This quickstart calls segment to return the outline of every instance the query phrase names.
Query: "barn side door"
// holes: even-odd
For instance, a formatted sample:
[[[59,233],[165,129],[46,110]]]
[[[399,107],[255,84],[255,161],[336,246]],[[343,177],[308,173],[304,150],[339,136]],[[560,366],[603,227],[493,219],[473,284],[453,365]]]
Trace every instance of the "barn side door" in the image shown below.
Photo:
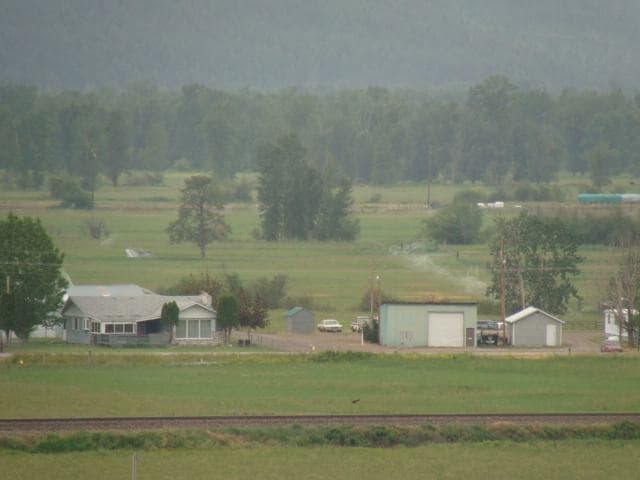
[[[471,347],[475,346],[475,329],[473,328],[466,328],[466,345],[467,347]]]

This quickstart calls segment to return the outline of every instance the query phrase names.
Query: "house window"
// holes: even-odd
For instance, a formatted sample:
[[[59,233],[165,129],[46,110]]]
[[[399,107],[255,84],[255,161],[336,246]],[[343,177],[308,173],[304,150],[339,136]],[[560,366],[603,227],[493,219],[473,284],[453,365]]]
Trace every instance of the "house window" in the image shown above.
[[[190,339],[207,338],[211,338],[211,320],[205,319],[188,319],[179,321],[176,330],[176,338],[186,338]]]
[[[209,320],[200,320],[200,338],[210,338],[211,336],[211,321]]]
[[[180,320],[178,323],[176,330],[176,338],[187,338],[186,331],[187,333],[187,321],[185,320]]]
[[[199,321],[197,320],[188,320],[188,338],[200,338],[199,329]]]
[[[98,322],[92,322],[91,325],[91,332],[94,333],[100,333],[100,323]]]
[[[109,323],[105,325],[105,333],[120,334],[131,334],[135,332],[134,323]]]

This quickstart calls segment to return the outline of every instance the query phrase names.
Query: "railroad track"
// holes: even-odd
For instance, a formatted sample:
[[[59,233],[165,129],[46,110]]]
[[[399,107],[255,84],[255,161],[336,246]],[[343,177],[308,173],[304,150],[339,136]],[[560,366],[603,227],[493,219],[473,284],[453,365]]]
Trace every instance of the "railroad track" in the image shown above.
[[[305,426],[358,425],[407,426],[456,424],[465,425],[483,425],[501,423],[507,423],[519,425],[571,425],[612,424],[627,421],[640,423],[640,413],[585,413],[581,414],[450,414],[428,415],[304,415],[282,416],[212,416],[190,417],[113,417],[91,418],[46,418],[0,419],[0,433],[85,431],[116,430],[181,429],[208,428],[278,426],[298,425]]]

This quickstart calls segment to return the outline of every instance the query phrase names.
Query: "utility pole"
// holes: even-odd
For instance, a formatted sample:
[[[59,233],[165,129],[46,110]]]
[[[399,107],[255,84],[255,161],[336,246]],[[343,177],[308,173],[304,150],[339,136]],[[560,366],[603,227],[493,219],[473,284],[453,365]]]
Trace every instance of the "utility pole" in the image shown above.
[[[370,314],[369,316],[370,322],[373,322],[374,301],[373,292],[373,273],[374,271],[373,266],[373,262],[370,269],[369,282],[369,286],[370,308]]]
[[[506,325],[505,318],[506,320],[505,303],[505,293],[504,270],[505,261],[504,256],[504,240],[502,237],[500,240],[500,299],[501,317],[503,333],[503,342],[507,341],[506,340]]]
[[[431,160],[430,149],[431,148],[427,147],[427,193],[426,208],[430,208],[431,206],[431,200],[430,202],[431,194]]]

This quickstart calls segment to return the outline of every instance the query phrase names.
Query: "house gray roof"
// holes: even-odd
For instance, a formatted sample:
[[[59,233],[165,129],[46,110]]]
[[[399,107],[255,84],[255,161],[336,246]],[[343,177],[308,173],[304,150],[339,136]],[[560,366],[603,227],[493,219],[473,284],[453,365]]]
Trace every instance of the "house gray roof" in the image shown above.
[[[146,294],[134,296],[73,296],[67,300],[62,310],[62,316],[73,304],[87,316],[102,322],[138,322],[159,319],[161,315],[162,307],[166,302],[175,301],[181,311],[196,305],[215,313],[211,307],[205,304],[200,296],[166,296],[154,294]]]
[[[530,306],[506,318],[504,322],[510,323],[514,323],[535,313],[540,313],[560,323],[564,324],[565,322],[550,314],[540,309]]]
[[[152,295],[156,293],[134,284],[93,285],[88,284],[86,285],[74,285],[69,287],[66,292],[68,297],[87,296],[117,296],[130,297],[144,295]]]

